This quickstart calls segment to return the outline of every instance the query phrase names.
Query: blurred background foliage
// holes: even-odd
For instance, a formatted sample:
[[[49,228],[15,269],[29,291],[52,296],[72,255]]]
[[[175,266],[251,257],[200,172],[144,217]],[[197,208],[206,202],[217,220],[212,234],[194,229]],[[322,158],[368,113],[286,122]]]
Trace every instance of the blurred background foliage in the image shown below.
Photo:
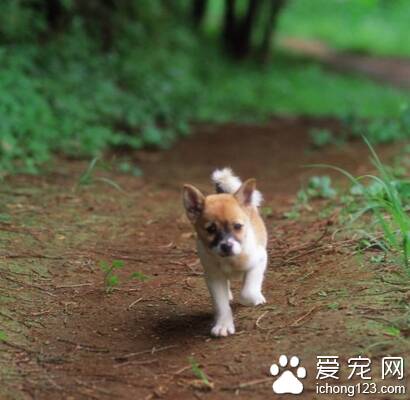
[[[320,39],[326,42],[336,49],[389,56],[401,56],[406,57],[410,56],[410,41],[405,39],[409,33],[410,5],[408,0],[310,0],[288,2],[287,10],[283,14],[280,20],[280,32],[286,35],[309,38]]]
[[[409,94],[401,90],[381,86],[361,77],[333,73],[314,62],[299,58],[282,49],[271,52],[274,37],[297,36],[323,39],[336,48],[379,54],[408,56],[410,51],[409,36],[410,2],[405,0],[158,0],[3,0],[0,18],[0,177],[10,172],[34,172],[56,152],[74,157],[93,156],[110,147],[167,147],[178,137],[189,133],[189,123],[193,121],[259,121],[273,114],[292,114],[395,118],[409,99]]]

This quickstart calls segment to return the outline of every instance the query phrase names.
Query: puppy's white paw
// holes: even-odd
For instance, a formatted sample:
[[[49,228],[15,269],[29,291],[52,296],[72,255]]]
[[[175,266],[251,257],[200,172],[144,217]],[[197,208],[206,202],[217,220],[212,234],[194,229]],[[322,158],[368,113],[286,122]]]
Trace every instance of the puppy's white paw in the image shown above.
[[[240,299],[240,303],[243,305],[248,306],[255,306],[267,303],[265,298],[261,292],[256,292],[254,293],[241,293]]]
[[[228,319],[221,319],[216,322],[211,331],[211,335],[217,337],[223,337],[234,334],[235,332],[234,322],[233,322],[232,318]]]

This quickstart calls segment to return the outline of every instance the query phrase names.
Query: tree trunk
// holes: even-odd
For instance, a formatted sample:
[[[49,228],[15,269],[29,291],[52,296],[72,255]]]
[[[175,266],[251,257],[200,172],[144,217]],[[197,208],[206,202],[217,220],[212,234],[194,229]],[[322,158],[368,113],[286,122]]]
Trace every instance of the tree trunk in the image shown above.
[[[226,4],[224,19],[223,41],[224,41],[225,48],[229,54],[235,58],[240,59],[244,58],[250,54],[251,44],[252,33],[258,10],[262,0],[249,0],[247,11],[244,17],[241,20],[235,13],[235,0],[226,0],[225,4]]]
[[[104,51],[108,51],[112,48],[114,36],[113,15],[117,9],[117,5],[115,0],[102,0],[103,7],[101,7],[101,20],[100,24],[101,28],[101,35],[102,47]]]
[[[193,7],[192,12],[193,24],[195,28],[198,28],[201,24],[205,15],[207,6],[207,0],[193,0]]]
[[[277,20],[280,12],[286,3],[286,0],[271,0],[270,5],[270,10],[268,19],[265,28],[260,48],[260,56],[263,61],[267,60],[270,53],[273,33],[275,31],[277,24]]]
[[[225,3],[224,25],[223,30],[223,39],[226,50],[232,55],[233,50],[232,46],[235,39],[236,34],[235,33],[236,29],[235,18],[235,0],[226,0]]]
[[[58,29],[60,24],[61,18],[63,13],[63,9],[60,0],[46,0],[45,5],[46,18],[48,23],[49,28],[54,31]]]
[[[259,7],[261,3],[261,0],[249,0],[247,13],[244,18],[239,25],[239,29],[237,29],[237,34],[235,40],[235,56],[238,58],[245,58],[249,54],[251,46],[252,31],[257,13]]]

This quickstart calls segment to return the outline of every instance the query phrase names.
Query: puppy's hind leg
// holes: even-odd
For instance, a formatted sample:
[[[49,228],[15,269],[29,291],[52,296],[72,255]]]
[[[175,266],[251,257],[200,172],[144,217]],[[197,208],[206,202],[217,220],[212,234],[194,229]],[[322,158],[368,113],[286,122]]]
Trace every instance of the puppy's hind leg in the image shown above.
[[[262,293],[262,285],[267,263],[267,255],[265,249],[259,262],[245,274],[241,291],[240,298],[240,303],[247,306],[255,306],[261,304],[265,304],[266,300]]]
[[[215,313],[215,323],[211,331],[212,335],[217,337],[222,336],[227,336],[235,333],[235,330],[232,312],[229,303],[229,293],[228,280],[221,274],[207,274],[205,277],[213,302]]]

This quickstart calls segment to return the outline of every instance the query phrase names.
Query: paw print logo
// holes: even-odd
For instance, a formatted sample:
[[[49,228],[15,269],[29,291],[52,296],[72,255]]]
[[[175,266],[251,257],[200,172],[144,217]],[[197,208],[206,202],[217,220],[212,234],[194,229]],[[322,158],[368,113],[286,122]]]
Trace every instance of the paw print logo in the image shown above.
[[[287,355],[281,355],[279,358],[279,365],[275,363],[271,365],[270,370],[271,375],[278,378],[274,382],[272,388],[274,393],[279,394],[299,394],[303,392],[303,384],[300,380],[306,378],[306,368],[299,366],[300,362],[299,358],[296,356],[291,357],[289,362]],[[290,369],[290,367],[296,370],[296,376]]]

